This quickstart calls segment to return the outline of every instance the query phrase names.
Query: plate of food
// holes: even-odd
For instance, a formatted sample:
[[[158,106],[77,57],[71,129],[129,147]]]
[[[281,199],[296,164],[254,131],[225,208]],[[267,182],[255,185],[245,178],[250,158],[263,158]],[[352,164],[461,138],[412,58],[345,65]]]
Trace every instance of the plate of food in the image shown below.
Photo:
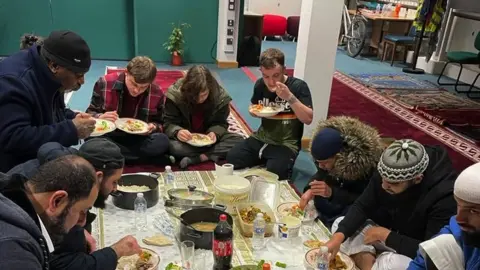
[[[160,258],[158,254],[154,251],[146,248],[142,248],[142,253],[129,256],[121,257],[118,261],[117,265],[116,270],[152,270],[157,269],[160,262]]]
[[[338,252],[334,259],[330,261],[329,270],[353,270],[355,266],[355,265],[351,258],[345,254],[341,252]],[[317,253],[320,251],[320,248],[313,248],[308,251],[305,255],[305,263],[308,269],[315,269],[315,262]]]
[[[286,202],[277,206],[277,212],[280,217],[291,216],[298,218],[302,220],[304,216],[304,211],[300,209],[298,202]]]
[[[102,119],[95,119],[96,121],[95,128],[93,132],[92,132],[90,136],[92,137],[101,136],[107,133],[114,131],[116,128],[116,124],[108,120]]]
[[[133,134],[144,134],[148,132],[148,124],[140,120],[131,118],[121,118],[116,121],[115,122],[116,127],[121,130],[128,133]]]
[[[189,144],[196,147],[202,147],[214,144],[216,142],[209,137],[209,136],[202,134],[197,133],[193,133],[192,135],[192,139],[186,142]]]
[[[251,105],[249,109],[250,112],[260,117],[269,117],[274,116],[283,111],[284,110],[282,106],[266,106],[261,104],[257,104],[255,105]]]

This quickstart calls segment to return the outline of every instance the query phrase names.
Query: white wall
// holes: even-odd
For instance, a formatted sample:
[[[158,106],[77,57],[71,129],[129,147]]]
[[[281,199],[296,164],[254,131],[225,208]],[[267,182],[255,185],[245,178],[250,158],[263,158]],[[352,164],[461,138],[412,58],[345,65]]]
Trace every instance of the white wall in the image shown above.
[[[245,10],[255,13],[262,14],[270,14],[281,15],[285,17],[292,16],[300,16],[302,0],[245,0]]]
[[[474,48],[474,42],[476,35],[480,30],[480,21],[475,21],[457,17],[454,22],[453,27],[453,32],[449,50],[452,51],[463,51],[478,52],[478,50]]]

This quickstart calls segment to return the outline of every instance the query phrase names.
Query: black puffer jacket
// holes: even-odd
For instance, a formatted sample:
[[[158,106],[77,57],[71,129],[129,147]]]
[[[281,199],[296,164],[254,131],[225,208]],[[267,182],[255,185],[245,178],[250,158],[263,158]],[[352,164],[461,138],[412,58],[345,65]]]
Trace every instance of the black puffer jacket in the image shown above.
[[[319,122],[315,134],[325,128],[334,128],[340,132],[344,141],[344,147],[336,156],[334,167],[330,172],[317,167],[317,172],[310,180],[325,181],[332,190],[332,194],[330,198],[326,198],[316,195],[314,199],[316,208],[320,214],[320,219],[327,227],[331,227],[336,218],[345,214],[352,203],[361,195],[368,183],[370,178],[374,172],[382,151],[379,134],[375,129],[354,118],[342,116],[330,118]],[[309,189],[309,185],[306,186],[305,191]]]

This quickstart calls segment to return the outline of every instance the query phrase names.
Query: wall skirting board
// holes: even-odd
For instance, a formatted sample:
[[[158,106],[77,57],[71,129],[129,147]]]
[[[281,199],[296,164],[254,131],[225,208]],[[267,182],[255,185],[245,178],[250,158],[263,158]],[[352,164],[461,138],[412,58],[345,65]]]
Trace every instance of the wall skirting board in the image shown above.
[[[221,61],[217,60],[216,63],[217,61],[217,67],[222,68],[238,68],[238,62],[234,61]]]

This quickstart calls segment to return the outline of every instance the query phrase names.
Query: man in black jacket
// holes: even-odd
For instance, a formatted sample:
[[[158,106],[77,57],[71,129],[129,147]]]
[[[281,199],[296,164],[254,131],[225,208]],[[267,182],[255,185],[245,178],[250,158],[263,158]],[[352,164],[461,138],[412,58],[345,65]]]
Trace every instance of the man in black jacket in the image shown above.
[[[74,32],[68,31],[53,31],[42,45],[34,45],[28,49],[19,51],[0,62],[0,172],[6,172],[15,166],[34,158],[40,146],[48,142],[57,142],[65,146],[76,145],[80,139],[86,138],[94,131],[95,121],[90,115],[83,113],[77,113],[65,108],[64,96],[66,92],[78,90],[84,82],[84,75],[89,70],[91,62],[90,55],[90,50],[85,40]]]
[[[97,196],[98,190],[98,183],[94,169],[87,161],[80,157],[68,155],[44,164],[36,175],[28,180],[20,175],[4,176],[9,179],[1,179],[7,184],[3,186],[0,197],[0,255],[1,269],[7,270],[12,269],[49,269],[49,254],[54,251],[54,243],[61,240],[63,235],[67,232],[77,223],[79,214],[82,210],[92,206]]]
[[[302,210],[308,202],[313,198],[321,221],[328,227],[340,216],[345,215],[350,205],[362,194],[374,172],[383,150],[378,132],[373,128],[354,118],[343,116],[339,116],[320,121],[311,144],[310,151],[318,166],[317,173],[312,177],[312,181],[307,185],[300,201],[300,206]]]
[[[429,239],[448,223],[450,217],[456,213],[456,205],[453,195],[453,186],[457,175],[454,170],[446,150],[440,147],[426,147],[415,141],[407,139],[394,141],[383,153],[378,164],[378,173],[373,176],[366,189],[350,208],[344,218],[340,218],[333,224],[332,229],[335,233],[327,244],[333,256],[340,250],[352,256],[359,269],[371,269],[374,264],[378,267],[388,261],[390,266],[395,265],[396,269],[406,269],[412,258],[416,256],[418,245],[423,241]],[[397,253],[384,252],[378,258],[374,255],[383,251],[393,251]]]

